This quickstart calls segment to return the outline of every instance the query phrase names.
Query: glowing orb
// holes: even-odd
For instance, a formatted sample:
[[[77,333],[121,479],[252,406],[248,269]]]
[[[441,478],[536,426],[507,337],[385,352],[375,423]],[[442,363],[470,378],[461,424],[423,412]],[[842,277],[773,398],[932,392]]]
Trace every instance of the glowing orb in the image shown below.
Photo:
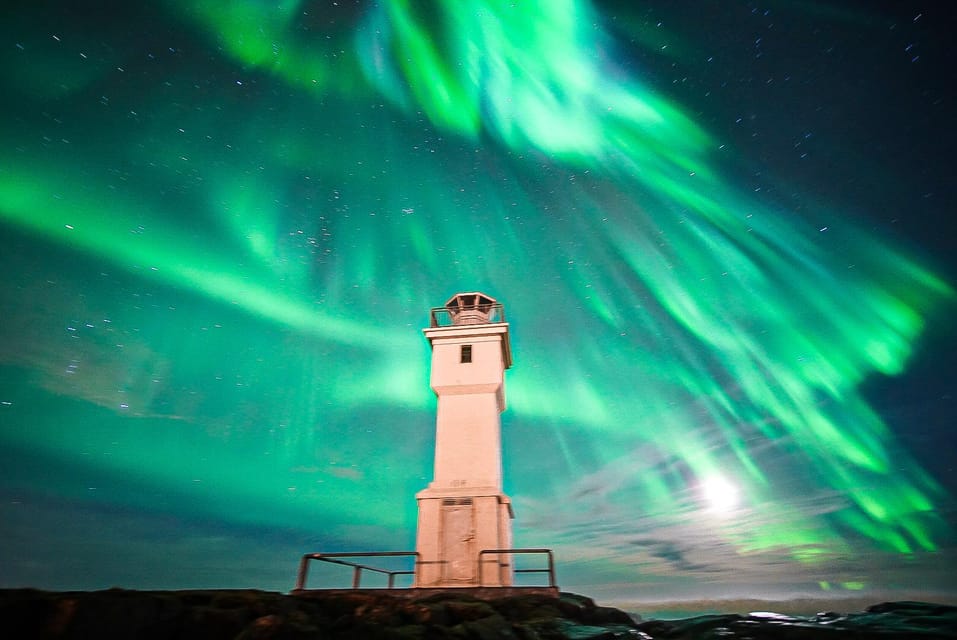
[[[703,496],[711,511],[720,512],[725,512],[734,508],[738,503],[738,488],[722,476],[712,476],[703,481],[701,487]]]

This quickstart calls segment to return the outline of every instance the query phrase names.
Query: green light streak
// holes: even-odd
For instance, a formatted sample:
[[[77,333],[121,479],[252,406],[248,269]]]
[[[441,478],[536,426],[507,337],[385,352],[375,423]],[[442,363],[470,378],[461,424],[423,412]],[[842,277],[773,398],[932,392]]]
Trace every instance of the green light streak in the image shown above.
[[[777,428],[828,481],[853,501],[858,515],[844,521],[855,530],[900,551],[935,548],[927,531],[916,524],[926,514],[934,484],[919,487],[891,474],[883,424],[862,399],[856,387],[872,373],[896,374],[903,370],[932,301],[953,296],[948,285],[897,253],[849,231],[844,239],[864,266],[851,276],[782,215],[726,184],[708,156],[715,143],[676,107],[634,82],[613,81],[595,54],[605,43],[586,4],[572,1],[545,5],[475,2],[413,7],[405,2],[388,3],[371,15],[359,42],[367,76],[401,108],[426,113],[435,126],[474,139],[482,129],[517,151],[533,150],[616,176],[622,193],[644,205],[642,211],[618,202],[612,212],[594,203],[594,214],[611,221],[604,236],[676,326],[674,338],[712,354],[704,360],[672,361],[673,370],[654,373],[679,380],[684,388],[703,400],[712,419],[721,425],[743,473],[766,483],[765,473],[736,438],[735,425],[774,418]],[[558,400],[549,382],[520,384],[514,406],[518,412],[555,413],[604,429],[655,430],[639,416],[629,420],[614,419],[603,391],[567,376],[560,387],[567,400]],[[654,440],[701,478],[728,463],[685,436]],[[741,543],[754,549],[780,544],[805,549],[818,535],[807,530],[800,535],[776,526],[762,534],[770,541]],[[616,324],[612,294],[600,297],[589,296],[588,307],[607,324]],[[741,398],[730,399],[714,382],[715,375],[736,385]],[[864,489],[880,478],[880,491]],[[642,417],[661,420],[651,409]]]
[[[954,295],[950,286],[916,261],[823,207],[812,215],[838,222],[824,235],[735,183],[716,152],[719,142],[684,109],[613,66],[615,44],[587,2],[382,2],[335,26],[316,19],[310,2],[166,2],[175,26],[201,34],[188,65],[164,67],[162,83],[139,51],[86,64],[51,47],[26,47],[34,66],[8,65],[1,76],[13,95],[43,114],[16,113],[26,131],[5,130],[0,161],[0,224],[32,238],[40,251],[120,268],[135,281],[158,285],[187,310],[176,317],[128,309],[77,269],[79,299],[36,303],[46,333],[2,362],[41,372],[39,387],[109,409],[71,428],[52,421],[34,434],[11,425],[0,438],[70,462],[86,450],[111,453],[80,462],[160,485],[180,485],[198,470],[206,474],[196,509],[235,519],[338,531],[369,520],[386,528],[410,527],[411,493],[396,477],[420,488],[427,482],[433,403],[427,387],[428,348],[419,334],[428,310],[456,290],[484,288],[506,303],[517,364],[508,374],[506,437],[516,437],[511,478],[529,506],[518,519],[546,512],[534,534],[609,555],[654,528],[705,531],[745,555],[787,551],[799,564],[816,565],[875,546],[906,555],[939,547],[938,484],[895,446],[893,435],[860,390],[867,379],[904,372],[925,326]],[[736,484],[741,499],[731,519],[706,514],[695,487],[716,474]],[[64,337],[63,326],[102,310],[129,318],[123,356],[109,351],[119,339],[99,325]],[[679,59],[689,47],[648,31],[638,40]],[[231,326],[213,338],[195,328],[222,320]],[[28,305],[29,281],[16,291],[16,307]],[[578,495],[568,514],[548,510]],[[110,427],[83,435],[102,418]],[[121,391],[130,411],[116,409]]]
[[[277,293],[269,284],[249,280],[259,274],[237,274],[229,261],[210,254],[204,247],[191,238],[171,229],[155,228],[149,241],[138,241],[131,233],[140,219],[127,212],[142,211],[140,206],[120,202],[116,195],[107,200],[91,199],[67,185],[43,182],[32,174],[6,171],[0,177],[0,217],[67,247],[91,253],[149,277],[240,307],[251,313],[317,336],[351,345],[379,346],[384,334],[381,329],[348,319],[331,315],[296,301],[293,297]],[[412,340],[408,335],[396,334],[393,339],[408,346]]]
[[[267,5],[255,0],[203,0],[199,2],[168,0],[168,4],[180,18],[204,31],[211,41],[249,68],[282,78],[286,82],[321,95],[331,90],[348,94],[363,94],[365,90],[354,67],[355,61],[347,56],[348,43],[340,41],[340,36],[334,33],[326,40],[308,37],[312,35],[297,28],[298,21],[308,16],[313,8],[299,0],[285,0]]]

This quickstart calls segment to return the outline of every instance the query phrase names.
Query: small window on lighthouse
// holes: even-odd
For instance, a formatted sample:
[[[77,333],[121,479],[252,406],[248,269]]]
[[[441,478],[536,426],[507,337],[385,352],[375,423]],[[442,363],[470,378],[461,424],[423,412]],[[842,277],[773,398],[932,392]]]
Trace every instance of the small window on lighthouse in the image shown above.
[[[460,363],[472,363],[472,345],[461,345],[460,358]]]

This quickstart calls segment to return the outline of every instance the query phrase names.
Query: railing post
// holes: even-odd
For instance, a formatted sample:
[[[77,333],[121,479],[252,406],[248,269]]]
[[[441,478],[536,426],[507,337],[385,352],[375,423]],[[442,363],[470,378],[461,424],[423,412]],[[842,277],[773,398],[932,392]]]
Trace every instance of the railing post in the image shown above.
[[[358,566],[354,566],[353,573],[353,582],[352,589],[358,589],[360,585],[361,577],[361,567],[357,565]]]
[[[298,571],[296,585],[296,590],[301,590],[305,589],[306,579],[307,581],[308,565],[310,558],[310,554],[306,554],[301,558]]]
[[[553,554],[550,549],[547,553],[548,559],[549,581],[549,586],[553,588],[557,587],[557,584],[555,576],[554,563]]]

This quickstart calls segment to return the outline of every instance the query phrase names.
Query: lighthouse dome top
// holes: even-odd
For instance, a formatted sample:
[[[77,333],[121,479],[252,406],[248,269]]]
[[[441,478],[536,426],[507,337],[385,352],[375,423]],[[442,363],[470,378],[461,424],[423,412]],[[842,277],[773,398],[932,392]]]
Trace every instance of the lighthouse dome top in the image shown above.
[[[457,293],[448,300],[443,307],[433,308],[431,314],[431,327],[441,327],[505,323],[503,306],[493,297],[483,293],[474,291]]]
[[[485,324],[499,320],[493,318],[493,314],[496,309],[501,309],[501,305],[492,297],[480,292],[464,292],[455,294],[444,305],[449,312],[452,324],[459,325]]]

